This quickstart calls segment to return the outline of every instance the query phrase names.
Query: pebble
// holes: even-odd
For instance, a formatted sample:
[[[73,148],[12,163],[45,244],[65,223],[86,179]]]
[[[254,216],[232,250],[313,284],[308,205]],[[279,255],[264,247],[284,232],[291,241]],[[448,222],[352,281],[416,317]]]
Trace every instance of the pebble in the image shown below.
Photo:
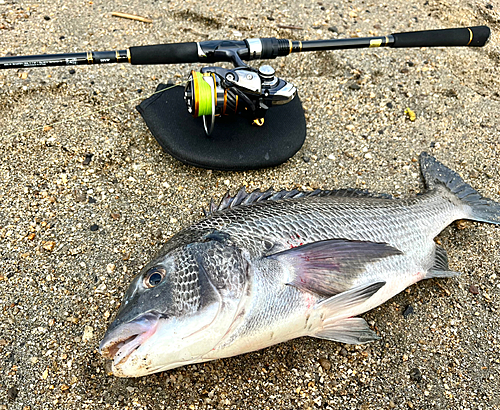
[[[418,383],[422,380],[422,376],[421,371],[417,368],[412,368],[410,371],[409,376],[410,374],[410,379]]]
[[[14,400],[17,398],[19,391],[17,388],[18,387],[13,386],[15,387],[10,387],[7,391],[7,395],[9,399],[10,400]]]
[[[42,248],[50,252],[54,250],[56,243],[53,241],[48,241],[44,243],[42,243]]]
[[[330,370],[332,366],[330,361],[326,358],[325,357],[321,357],[320,359],[319,357],[319,363],[321,366],[325,371],[329,371]]]
[[[99,228],[100,227],[96,224],[92,224],[90,227],[90,231],[94,232],[98,230]]]
[[[403,312],[404,319],[413,314],[414,314],[414,307],[413,309],[412,305],[408,305]]]
[[[476,286],[472,284],[469,287],[469,292],[475,295],[479,294],[479,290],[478,290],[477,286]]]
[[[74,191],[74,198],[76,202],[82,202],[80,203],[86,202],[87,198],[86,194],[82,191],[77,189],[77,190]]]
[[[94,336],[94,328],[91,326],[85,326],[82,337],[82,341],[87,342],[90,340],[92,340]]]
[[[85,156],[85,158],[82,163],[82,165],[89,165],[92,159],[93,155],[92,153],[87,153]]]

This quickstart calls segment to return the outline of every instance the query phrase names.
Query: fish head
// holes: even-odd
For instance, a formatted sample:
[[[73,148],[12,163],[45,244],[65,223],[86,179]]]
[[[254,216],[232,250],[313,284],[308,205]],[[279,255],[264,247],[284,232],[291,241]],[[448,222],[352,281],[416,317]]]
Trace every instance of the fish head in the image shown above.
[[[207,243],[195,243],[172,251],[148,264],[133,280],[126,292],[119,310],[100,344],[99,351],[105,357],[112,360],[112,371],[115,376],[124,377],[137,377],[185,365],[208,360],[204,357],[218,344],[230,325],[234,314],[231,303],[224,303],[220,287],[214,285],[213,264],[207,263],[207,258],[213,257],[213,249]],[[227,265],[224,269],[235,268]]]

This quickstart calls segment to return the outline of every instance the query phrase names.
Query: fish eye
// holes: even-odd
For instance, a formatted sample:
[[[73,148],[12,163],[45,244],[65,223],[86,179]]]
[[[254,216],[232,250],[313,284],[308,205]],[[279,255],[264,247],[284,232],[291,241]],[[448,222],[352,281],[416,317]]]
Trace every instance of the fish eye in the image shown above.
[[[165,269],[156,267],[151,269],[150,269],[146,275],[144,281],[145,286],[149,288],[152,288],[156,286],[161,283],[166,274],[166,273]]]

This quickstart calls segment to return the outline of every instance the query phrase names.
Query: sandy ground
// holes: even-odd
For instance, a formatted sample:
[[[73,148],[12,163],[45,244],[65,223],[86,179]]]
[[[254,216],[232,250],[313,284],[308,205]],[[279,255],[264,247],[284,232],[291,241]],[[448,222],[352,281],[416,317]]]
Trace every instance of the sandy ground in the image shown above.
[[[416,194],[422,186],[416,158],[425,149],[458,172],[484,195],[500,201],[500,175],[497,165],[500,155],[500,5],[499,1],[418,0],[411,2],[325,1],[321,2],[237,1],[196,2],[192,1],[28,1],[0,0],[0,56],[119,49],[135,45],[228,38],[270,37],[310,39],[379,35],[405,31],[487,24],[494,30],[490,43],[482,49],[385,49],[313,53],[289,56],[272,62],[278,74],[297,85],[307,115],[307,139],[302,149],[284,165],[271,169],[236,173],[209,171],[186,166],[162,152],[133,106],[153,92],[159,82],[184,79],[193,65],[139,67],[127,65],[42,69],[3,70],[0,75],[0,409],[309,409],[430,409],[500,409],[500,232],[497,227],[474,223],[453,224],[438,237],[450,255],[450,267],[464,274],[456,279],[422,281],[364,316],[382,339],[369,345],[353,346],[308,338],[295,340],[251,354],[183,368],[139,379],[119,379],[107,374],[105,362],[96,350],[132,276],[147,262],[171,235],[202,216],[200,207],[236,188],[360,188],[402,196]],[[151,24],[111,17],[113,10],[151,17]],[[409,107],[417,114],[413,123],[404,112]],[[46,126],[62,119],[68,122]]]

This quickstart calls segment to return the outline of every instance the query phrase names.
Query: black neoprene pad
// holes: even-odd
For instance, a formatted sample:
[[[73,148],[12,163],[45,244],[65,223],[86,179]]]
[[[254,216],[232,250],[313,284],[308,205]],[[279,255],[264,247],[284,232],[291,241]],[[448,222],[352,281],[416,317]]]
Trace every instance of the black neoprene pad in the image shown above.
[[[262,127],[252,126],[247,119],[239,115],[216,117],[215,127],[210,137],[205,134],[202,118],[193,118],[188,112],[183,98],[184,92],[183,87],[174,87],[168,90],[153,95],[142,102],[137,108],[154,136],[165,152],[186,164],[198,167],[217,170],[238,171],[276,166],[284,162],[294,155],[304,143],[306,132],[306,125],[303,109],[298,95],[288,104],[270,107]],[[166,84],[159,84],[157,91],[167,88]]]

